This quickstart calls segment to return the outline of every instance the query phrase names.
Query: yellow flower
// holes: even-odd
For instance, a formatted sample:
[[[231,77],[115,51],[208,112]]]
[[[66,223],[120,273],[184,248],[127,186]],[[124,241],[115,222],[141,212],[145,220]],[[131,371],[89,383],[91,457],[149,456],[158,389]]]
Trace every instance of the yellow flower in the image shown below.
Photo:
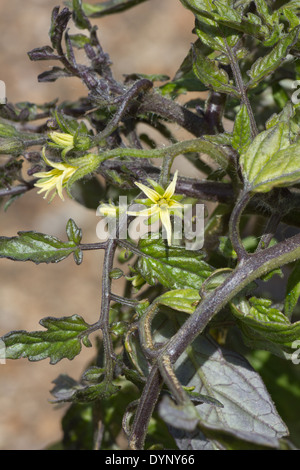
[[[144,216],[148,217],[153,216],[159,217],[166,232],[168,245],[171,245],[172,229],[171,225],[170,212],[174,212],[174,209],[182,208],[184,206],[176,200],[181,196],[173,197],[175,191],[178,172],[177,170],[172,181],[165,190],[163,188],[153,181],[149,180],[152,186],[157,189],[152,189],[140,183],[135,183],[146,195],[148,199],[140,202],[147,205],[151,205],[151,208],[136,212],[128,211],[126,214],[136,216]]]
[[[103,203],[105,204],[101,204],[98,208],[98,214],[104,217],[110,217],[114,218],[117,217],[118,213],[118,209],[115,205],[111,204]]]
[[[49,171],[45,172],[39,172],[32,175],[40,179],[33,185],[39,188],[38,194],[46,192],[44,199],[46,199],[50,192],[54,190],[56,192],[51,196],[50,202],[57,193],[63,201],[64,199],[62,192],[63,189],[66,185],[69,180],[78,169],[78,167],[73,166],[69,164],[60,162],[58,163],[52,162],[46,158],[45,153],[45,148],[43,148],[42,155],[43,153],[43,158],[47,165],[52,167],[53,169]]]
[[[73,135],[54,131],[49,133],[49,138],[54,142],[49,144],[51,146],[57,147],[61,149],[63,149],[62,153],[63,159],[67,153],[68,152],[74,148],[74,139]]]

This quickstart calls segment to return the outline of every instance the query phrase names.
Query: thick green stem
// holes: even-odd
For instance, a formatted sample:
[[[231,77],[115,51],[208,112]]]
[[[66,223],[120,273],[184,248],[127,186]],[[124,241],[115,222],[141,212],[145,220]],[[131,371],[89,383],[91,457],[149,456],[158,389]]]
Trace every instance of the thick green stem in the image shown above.
[[[117,157],[149,158],[163,158],[167,156],[173,158],[178,155],[193,152],[207,154],[217,162],[222,168],[226,169],[228,165],[228,158],[225,152],[221,150],[219,146],[214,145],[200,138],[201,139],[193,139],[179,142],[169,146],[161,148],[153,149],[119,148],[105,151],[99,155],[99,164],[109,159]]]

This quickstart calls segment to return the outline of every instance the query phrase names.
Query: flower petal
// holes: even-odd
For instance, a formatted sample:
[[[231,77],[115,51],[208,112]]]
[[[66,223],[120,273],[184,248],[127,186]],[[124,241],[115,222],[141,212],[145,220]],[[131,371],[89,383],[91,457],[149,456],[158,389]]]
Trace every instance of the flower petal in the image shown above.
[[[178,170],[175,171],[174,177],[172,181],[166,189],[162,197],[167,200],[171,198],[173,195],[175,191],[177,179],[178,174]]]
[[[135,182],[136,186],[138,186],[147,196],[152,202],[157,203],[161,196],[154,190],[148,187],[141,183]]]
[[[127,211],[127,214],[133,216],[144,216],[148,217],[157,213],[160,212],[160,208],[156,205],[153,205],[151,208],[139,211]]]
[[[161,209],[160,212],[160,218],[163,226],[165,230],[167,235],[167,239],[168,245],[171,245],[172,230],[170,216],[169,211],[166,209]]]
[[[177,208],[184,208],[184,205],[178,202],[173,199],[172,198],[169,202],[169,204],[168,204],[170,209]]]

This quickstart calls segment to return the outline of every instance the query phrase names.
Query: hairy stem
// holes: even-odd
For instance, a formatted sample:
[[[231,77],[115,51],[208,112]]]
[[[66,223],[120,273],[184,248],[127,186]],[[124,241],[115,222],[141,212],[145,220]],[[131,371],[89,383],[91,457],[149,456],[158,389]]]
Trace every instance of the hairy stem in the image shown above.
[[[201,302],[193,314],[170,340],[161,354],[169,354],[173,363],[175,362],[185,349],[203,330],[216,313],[217,313],[236,295],[251,282],[275,269],[300,258],[300,233],[290,238],[264,250],[263,253],[259,252],[251,255],[241,263],[237,267],[226,279],[223,284],[218,287]]]
[[[158,366],[154,365],[151,370],[139,401],[132,426],[129,438],[129,449],[136,450],[143,449],[146,435],[147,433],[149,422],[157,402],[162,384],[162,380],[159,371]]]
[[[149,423],[152,412],[159,397],[161,386],[161,381],[158,368],[158,364],[162,364],[168,356],[173,365],[184,351],[205,328],[213,317],[239,292],[251,282],[272,270],[300,258],[300,234],[297,235],[264,250],[263,257],[260,251],[252,255],[242,263],[227,277],[225,281],[210,294],[205,297],[193,313],[178,331],[166,344],[163,348],[159,350],[158,355],[149,376],[136,412],[134,424],[132,430],[132,443],[134,443],[134,449],[142,449],[147,431],[145,423]],[[148,396],[150,402],[145,408],[145,402]]]
[[[193,152],[197,152],[207,154],[217,162],[222,168],[226,169],[228,165],[228,161],[227,154],[218,146],[212,144],[200,138],[198,139],[194,139],[182,141],[166,147],[153,149],[119,148],[105,151],[99,154],[99,164],[107,160],[117,157],[149,158],[163,158],[167,156],[170,158],[178,156],[178,155]]]
[[[229,230],[230,238],[233,248],[237,255],[238,260],[240,261],[248,256],[248,254],[245,249],[242,243],[239,231],[240,219],[243,211],[249,201],[252,195],[248,192],[246,193],[242,193],[233,210],[231,214],[229,225]]]
[[[253,140],[258,133],[258,131],[256,123],[252,109],[243,80],[236,55],[234,50],[228,46],[227,42],[226,40],[227,52],[228,56],[230,60],[231,69],[237,86],[241,96],[242,102],[246,106],[248,113],[250,121],[251,131]]]
[[[114,367],[114,357],[115,357],[109,326],[109,311],[111,296],[111,284],[110,271],[112,270],[113,266],[114,255],[116,247],[116,241],[113,239],[109,239],[106,247],[103,266],[102,285],[102,289],[101,310],[100,317],[98,325],[102,332],[103,338],[103,343],[105,358],[106,380],[110,381],[113,379]]]

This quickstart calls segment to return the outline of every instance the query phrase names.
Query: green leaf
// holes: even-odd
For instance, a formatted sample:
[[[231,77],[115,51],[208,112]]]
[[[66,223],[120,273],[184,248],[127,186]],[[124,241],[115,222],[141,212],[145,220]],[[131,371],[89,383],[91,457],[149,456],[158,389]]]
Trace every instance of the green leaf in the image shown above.
[[[260,446],[278,447],[280,438],[288,433],[287,429],[277,412],[270,396],[258,373],[254,371],[247,361],[238,354],[221,347],[210,338],[200,335],[186,350],[175,363],[174,368],[177,378],[184,387],[195,387],[195,391],[213,398],[217,400],[223,404],[223,408],[217,407],[213,404],[204,403],[196,406],[199,419],[197,431],[193,431],[193,437],[197,439],[199,429],[202,435],[204,448],[210,442],[218,448],[238,448],[243,444],[246,450],[251,443]],[[155,342],[163,343],[169,338],[173,336],[176,330],[175,322],[169,314],[168,320],[156,317],[154,326],[156,333],[154,337]],[[199,446],[202,441],[199,437]],[[184,420],[182,413],[180,418]]]
[[[51,392],[55,399],[51,401],[54,403],[72,402],[87,403],[92,402],[96,400],[109,398],[111,395],[115,394],[119,391],[119,387],[105,380],[100,383],[97,383],[85,385],[81,383],[76,383],[73,386],[60,388],[60,386],[55,387]]]
[[[196,21],[195,30],[194,30],[197,35],[202,42],[204,44],[213,50],[220,51],[227,55],[228,51],[227,47],[234,47],[239,40],[240,36],[236,31],[229,28],[225,27],[220,28],[218,24],[214,21],[207,18],[202,17],[198,16]]]
[[[300,24],[300,20],[298,16],[292,11],[287,8],[283,8],[282,11],[286,19],[289,21],[291,29],[296,27]]]
[[[198,290],[194,289],[176,289],[167,292],[163,294],[155,299],[155,303],[169,307],[175,310],[180,311],[187,313],[192,314],[200,300],[200,296]]]
[[[229,78],[226,71],[218,66],[217,61],[205,57],[198,49],[194,50],[194,55],[193,70],[196,76],[204,85],[217,91],[230,94],[239,97],[239,94],[235,87],[229,82]]]
[[[285,302],[284,307],[284,311],[288,318],[291,318],[293,312],[297,304],[298,300],[300,296],[300,262],[298,261],[295,265],[288,279],[286,290]]]
[[[249,146],[247,150],[240,156],[240,163],[244,177],[245,189],[257,192],[265,192],[282,183],[288,182],[288,178],[293,179],[293,171],[297,171],[297,163],[295,163],[295,155],[294,146],[290,146],[289,133],[289,123],[281,122],[275,126],[267,130],[260,133]],[[288,153],[292,154],[289,160]]]
[[[79,49],[83,49],[86,44],[90,44],[90,38],[82,34],[75,34],[73,35],[69,35],[69,39],[70,39],[72,45]]]
[[[108,0],[103,2],[94,4],[84,3],[82,5],[83,10],[86,15],[97,18],[107,15],[121,12],[126,10],[147,0]],[[70,7],[71,7],[73,2],[67,1],[64,3]]]
[[[291,48],[295,43],[298,37],[299,31],[299,27],[295,28],[283,38],[279,40],[275,47],[274,46],[269,53],[263,57],[259,57],[254,63],[248,73],[250,80],[247,86],[248,88],[252,88],[256,86],[259,82],[269,75],[280,66],[282,62],[286,57],[288,53]]]
[[[233,148],[237,150],[240,154],[246,151],[248,147],[251,142],[251,125],[249,116],[246,105],[243,104],[237,114],[235,119],[232,140],[232,144]]]
[[[7,124],[5,121],[0,120],[0,135],[1,139],[3,136],[4,138],[9,137],[13,137],[18,135],[19,133],[16,128],[12,125]]]
[[[73,18],[74,21],[77,27],[81,29],[89,29],[90,27],[90,23],[85,14],[82,7],[82,0],[72,0]]]
[[[109,276],[112,279],[117,279],[121,278],[124,274],[124,272],[119,268],[115,268],[110,271]]]
[[[139,249],[147,256],[140,257],[137,264],[136,269],[149,284],[154,286],[157,281],[170,289],[181,289],[188,288],[199,289],[206,278],[210,275],[213,270],[203,259],[202,255],[195,252],[187,250],[183,247],[167,247],[161,239],[140,239]]]
[[[252,348],[267,350],[282,358],[290,359],[291,355],[295,350],[292,346],[293,342],[300,339],[300,322],[290,323],[289,319],[281,312],[275,308],[271,307],[271,301],[267,299],[258,299],[253,297],[248,301],[233,301],[230,305],[232,312],[237,319],[246,345]]]
[[[79,315],[72,315],[74,316],[58,318],[48,317],[40,320],[40,324],[47,330],[29,332],[23,331],[13,331],[5,335],[1,338],[5,345],[6,359],[13,359],[26,358],[32,361],[37,361],[49,358],[52,365],[64,358],[71,360],[81,352],[81,337],[84,332],[88,330],[89,326]]]
[[[67,223],[66,230],[69,242],[73,242],[77,245],[79,245],[81,241],[82,237],[82,230],[78,228],[75,222],[71,219],[69,219]]]
[[[216,3],[209,0],[181,0],[185,7],[193,11],[193,12],[197,18],[201,17],[213,20],[222,28],[226,27],[248,34],[257,38],[263,40],[268,33],[268,29],[267,26],[262,25],[259,17],[253,14],[248,13],[247,16],[241,16],[241,12],[238,8],[232,9],[230,2],[227,5],[222,2],[218,2],[218,13],[214,5]],[[243,6],[240,7],[242,10]]]
[[[294,184],[300,180],[300,143],[296,143],[285,149],[280,151],[273,155],[260,171],[253,182],[253,186],[252,191],[257,192],[267,192],[276,187],[286,187]]]
[[[82,403],[73,403],[67,410],[62,419],[63,443],[63,450],[94,450],[94,442],[95,436],[94,421],[93,417],[95,412],[93,403],[84,404]]]
[[[37,264],[42,263],[56,263],[61,261],[73,253],[78,252],[77,244],[74,241],[64,242],[55,237],[37,232],[29,231],[31,232],[18,232],[18,236],[12,237],[0,237],[0,258],[6,258],[18,261],[32,261]]]
[[[257,11],[260,16],[266,23],[270,22],[271,16],[269,11],[269,7],[265,0],[255,0],[255,3]]]
[[[226,2],[218,0],[214,0],[213,4],[217,7],[217,11],[218,13],[222,18],[223,19],[227,21],[231,21],[239,23],[241,21],[241,17],[237,11],[230,7],[230,5],[229,1],[227,5],[226,6]]]

